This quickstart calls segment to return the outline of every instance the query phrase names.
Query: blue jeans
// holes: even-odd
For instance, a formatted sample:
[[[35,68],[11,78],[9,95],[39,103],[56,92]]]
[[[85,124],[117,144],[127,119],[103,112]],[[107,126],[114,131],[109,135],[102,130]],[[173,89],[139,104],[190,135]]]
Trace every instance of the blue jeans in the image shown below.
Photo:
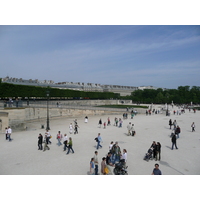
[[[7,140],[11,141],[13,139],[10,138],[10,134],[7,134]]]
[[[98,165],[95,165],[95,175],[98,175]]]
[[[61,140],[60,138],[56,139],[58,140],[58,144],[57,142],[58,146],[62,145]]]
[[[101,144],[100,146],[100,142],[99,140],[97,143],[97,149],[100,147],[102,148]]]
[[[68,152],[65,154],[69,154],[69,153],[71,149],[72,153],[74,153],[74,151],[72,147],[73,146],[68,146]]]

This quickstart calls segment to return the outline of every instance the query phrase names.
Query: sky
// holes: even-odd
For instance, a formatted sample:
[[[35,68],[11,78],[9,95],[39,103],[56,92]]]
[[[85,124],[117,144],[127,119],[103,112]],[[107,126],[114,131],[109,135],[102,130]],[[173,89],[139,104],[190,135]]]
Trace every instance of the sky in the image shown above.
[[[16,78],[46,80],[52,80],[55,82],[79,82],[131,86],[151,86],[164,88],[175,89],[179,86],[200,86],[199,76],[200,72],[200,26],[196,25],[174,25],[170,26],[166,25],[17,25],[0,25],[0,77],[3,78],[7,76]]]

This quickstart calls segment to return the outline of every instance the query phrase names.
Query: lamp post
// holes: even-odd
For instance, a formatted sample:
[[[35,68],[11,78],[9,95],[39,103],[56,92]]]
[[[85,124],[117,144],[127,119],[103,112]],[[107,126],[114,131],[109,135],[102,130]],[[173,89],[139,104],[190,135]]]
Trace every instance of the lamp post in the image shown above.
[[[49,121],[49,92],[50,94],[49,90],[46,91],[47,101],[47,123],[46,130],[50,130]]]

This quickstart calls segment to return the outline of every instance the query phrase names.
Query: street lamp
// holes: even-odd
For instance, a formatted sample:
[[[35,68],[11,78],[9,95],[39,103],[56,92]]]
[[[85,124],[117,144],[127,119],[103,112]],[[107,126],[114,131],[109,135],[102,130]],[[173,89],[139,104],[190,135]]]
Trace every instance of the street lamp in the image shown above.
[[[49,121],[49,94],[50,94],[49,90],[46,91],[47,101],[47,123],[46,130],[50,130]]]

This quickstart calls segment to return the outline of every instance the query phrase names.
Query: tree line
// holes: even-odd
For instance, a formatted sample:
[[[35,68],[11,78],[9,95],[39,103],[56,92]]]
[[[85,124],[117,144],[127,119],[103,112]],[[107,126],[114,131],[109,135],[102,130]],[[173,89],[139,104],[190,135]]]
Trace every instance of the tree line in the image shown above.
[[[176,89],[168,89],[164,90],[161,88],[156,89],[158,90],[151,89],[137,90],[133,92],[132,93],[128,98],[131,98],[133,102],[138,103],[146,103],[151,104],[149,103],[163,104],[167,103],[169,104],[173,102],[173,103],[178,104],[190,104],[191,102],[194,104],[199,104],[200,102],[200,87],[198,86],[192,86],[194,87],[186,86],[180,86]]]
[[[16,98],[21,97],[22,99],[26,97],[27,98],[33,97],[38,98],[46,98],[47,96],[47,89],[49,92],[49,97],[51,98],[55,97],[60,98],[67,98],[65,97],[79,99],[81,98],[92,99],[111,99],[111,98],[115,99],[119,97],[119,94],[114,93],[110,92],[97,92],[81,91],[66,89],[60,89],[48,87],[31,86],[23,85],[19,85],[7,83],[2,83],[0,80],[0,98],[11,98],[9,97]]]

